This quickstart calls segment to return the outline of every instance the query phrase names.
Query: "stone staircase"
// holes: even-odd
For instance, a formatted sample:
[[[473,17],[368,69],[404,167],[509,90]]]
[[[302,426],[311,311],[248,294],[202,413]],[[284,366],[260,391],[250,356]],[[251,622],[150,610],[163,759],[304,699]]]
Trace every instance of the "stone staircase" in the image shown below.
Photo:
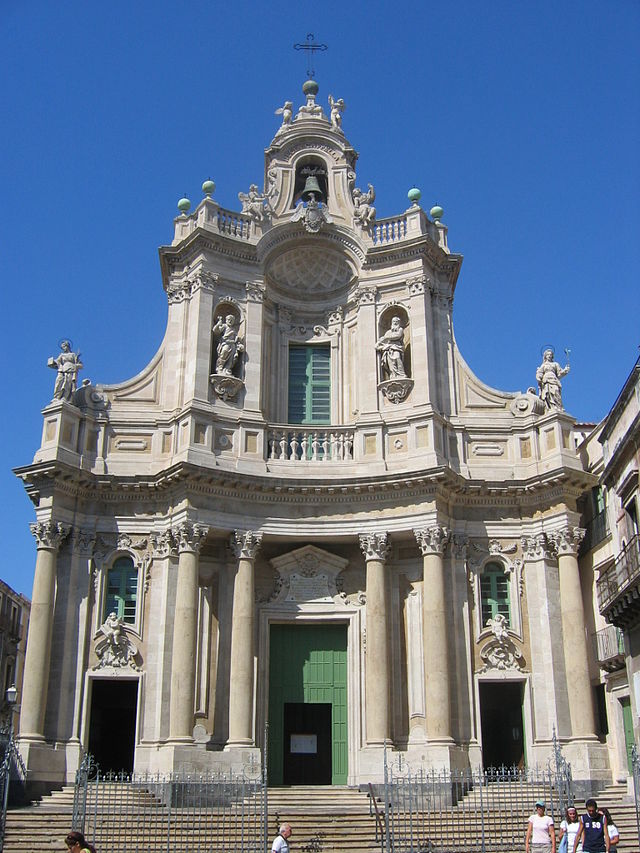
[[[376,820],[370,813],[368,795],[355,789],[333,786],[269,788],[269,838],[274,838],[280,823],[289,822],[293,830],[291,841],[292,853],[380,853],[380,843],[376,841]],[[516,791],[512,783],[497,783],[491,787],[489,800],[494,799],[512,805],[499,811],[487,810],[487,791],[474,788],[454,808],[414,819],[410,830],[401,825],[393,828],[399,833],[430,838],[437,849],[451,840],[453,827],[463,827],[470,842],[478,842],[480,810],[485,814],[485,836],[489,852],[512,837],[523,840],[509,848],[510,853],[523,853],[526,824],[536,798],[544,792],[528,784],[525,791]],[[64,837],[71,827],[73,788],[69,786],[44,798],[39,803],[8,811],[3,853],[65,853]],[[148,791],[138,790],[123,812],[120,835],[111,839],[108,847],[101,842],[98,853],[151,853],[155,851],[166,853],[166,839],[140,827],[136,817],[136,802],[141,807],[156,803],[159,810],[163,808]],[[598,793],[598,803],[609,808],[619,828],[622,840],[618,848],[621,853],[638,853],[635,809],[623,785],[613,785]],[[241,838],[236,834],[231,816],[228,812],[224,817],[213,814],[199,821],[197,840],[207,842],[204,849],[211,850],[222,847],[239,851]],[[175,848],[197,849],[193,825],[188,823],[181,828],[181,841]],[[579,812],[584,813],[584,802],[577,801]]]

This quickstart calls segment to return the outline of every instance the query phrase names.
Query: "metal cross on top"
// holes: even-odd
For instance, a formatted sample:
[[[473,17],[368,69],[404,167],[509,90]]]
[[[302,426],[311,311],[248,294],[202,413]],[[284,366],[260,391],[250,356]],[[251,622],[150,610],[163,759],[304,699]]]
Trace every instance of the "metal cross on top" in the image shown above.
[[[294,49],[307,51],[307,74],[310,79],[314,79],[315,71],[313,60],[314,53],[320,51],[326,51],[328,47],[326,44],[317,44],[313,33],[308,33],[306,37],[306,43],[294,43]]]

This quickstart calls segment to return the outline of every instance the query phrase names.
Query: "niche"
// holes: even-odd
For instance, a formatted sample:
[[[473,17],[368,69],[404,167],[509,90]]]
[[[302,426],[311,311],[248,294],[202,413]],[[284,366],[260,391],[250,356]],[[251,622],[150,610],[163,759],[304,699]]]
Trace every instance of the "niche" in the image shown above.
[[[216,306],[213,317],[211,360],[211,371],[210,380],[216,395],[225,401],[233,401],[244,384],[242,378],[245,349],[242,326],[242,315],[238,306],[229,301],[223,301]]]
[[[296,167],[293,199],[290,207],[295,207],[300,200],[307,201],[308,197],[304,194],[306,190],[316,193],[316,199],[326,204],[328,199],[328,181],[326,164],[321,159],[312,157],[304,157],[298,163]]]
[[[409,394],[413,386],[411,360],[411,348],[408,316],[405,309],[397,305],[391,305],[384,309],[380,316],[378,327],[378,339],[376,343],[376,349],[378,353],[379,389],[390,402],[396,404],[403,401]]]

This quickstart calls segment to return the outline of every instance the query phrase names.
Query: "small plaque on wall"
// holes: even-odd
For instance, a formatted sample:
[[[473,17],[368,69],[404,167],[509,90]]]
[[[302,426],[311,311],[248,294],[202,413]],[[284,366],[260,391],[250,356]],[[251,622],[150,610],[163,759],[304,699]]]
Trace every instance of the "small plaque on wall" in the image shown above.
[[[317,734],[290,734],[290,753],[295,754],[317,754]]]
[[[319,573],[310,577],[292,573],[290,577],[289,588],[288,601],[302,602],[319,601],[330,601],[331,597],[329,593],[328,584],[328,575],[325,573]]]

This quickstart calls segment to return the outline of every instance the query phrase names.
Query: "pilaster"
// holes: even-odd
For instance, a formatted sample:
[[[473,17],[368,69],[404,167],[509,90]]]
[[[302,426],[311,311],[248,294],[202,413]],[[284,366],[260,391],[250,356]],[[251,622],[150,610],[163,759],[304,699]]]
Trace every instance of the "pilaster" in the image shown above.
[[[265,361],[262,356],[263,336],[263,319],[265,284],[260,280],[246,281],[246,309],[245,340],[246,356],[244,362],[245,387],[244,410],[262,416],[262,390],[263,384],[261,367]]]

